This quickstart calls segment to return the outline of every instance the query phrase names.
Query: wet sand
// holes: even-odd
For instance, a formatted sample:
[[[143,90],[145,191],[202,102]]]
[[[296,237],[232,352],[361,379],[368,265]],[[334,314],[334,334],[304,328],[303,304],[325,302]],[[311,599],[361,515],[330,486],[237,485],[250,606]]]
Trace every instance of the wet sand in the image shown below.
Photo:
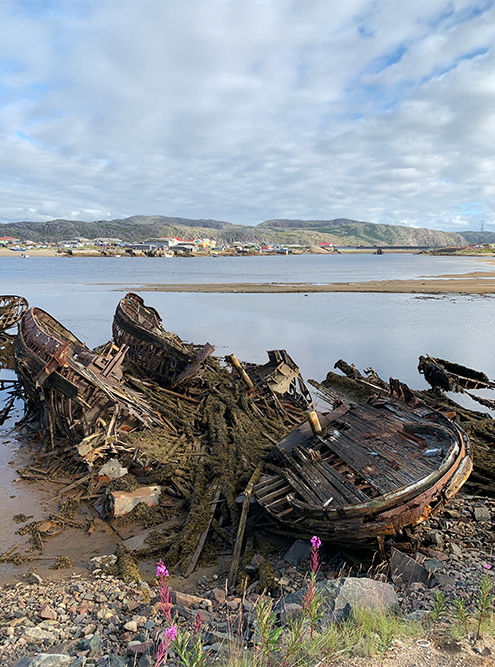
[[[351,292],[362,293],[366,292],[439,294],[452,293],[490,295],[495,293],[495,272],[479,272],[457,275],[448,275],[407,280],[396,280],[353,282],[343,282],[323,284],[301,283],[239,283],[175,284],[149,284],[139,286],[138,291],[215,293],[310,293],[333,292]]]

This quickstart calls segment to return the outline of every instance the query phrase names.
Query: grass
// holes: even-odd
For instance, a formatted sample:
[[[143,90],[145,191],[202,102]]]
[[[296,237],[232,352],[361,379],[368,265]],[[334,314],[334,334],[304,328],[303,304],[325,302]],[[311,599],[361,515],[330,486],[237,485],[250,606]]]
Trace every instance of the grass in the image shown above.
[[[166,581],[168,573],[162,562],[158,563],[157,574],[161,584],[161,606],[168,625],[159,645],[155,667],[214,667],[304,667],[330,667],[342,659],[378,657],[381,667],[385,665],[396,645],[422,639],[438,642],[463,637],[475,643],[485,634],[494,634],[495,620],[494,608],[495,600],[492,578],[486,573],[470,606],[461,600],[449,600],[438,590],[432,598],[429,613],[420,621],[406,619],[397,614],[373,608],[356,607],[345,620],[338,622],[323,614],[323,599],[316,585],[316,578],[319,568],[319,539],[314,536],[306,588],[299,615],[282,624],[272,599],[261,596],[255,604],[255,612],[251,624],[255,631],[246,637],[243,623],[230,623],[230,640],[216,653],[203,646],[200,632],[201,620],[197,623],[193,633],[182,633],[177,618],[171,617],[170,590]]]

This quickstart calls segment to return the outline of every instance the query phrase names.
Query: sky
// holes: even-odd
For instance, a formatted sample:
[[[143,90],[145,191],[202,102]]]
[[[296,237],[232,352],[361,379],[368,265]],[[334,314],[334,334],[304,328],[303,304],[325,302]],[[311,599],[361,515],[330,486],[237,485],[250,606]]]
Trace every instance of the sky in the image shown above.
[[[495,0],[317,0],[1,0],[0,15],[0,222],[62,218],[93,221],[143,214],[215,219],[251,225],[274,218],[325,219],[340,218],[456,231],[495,227]]]

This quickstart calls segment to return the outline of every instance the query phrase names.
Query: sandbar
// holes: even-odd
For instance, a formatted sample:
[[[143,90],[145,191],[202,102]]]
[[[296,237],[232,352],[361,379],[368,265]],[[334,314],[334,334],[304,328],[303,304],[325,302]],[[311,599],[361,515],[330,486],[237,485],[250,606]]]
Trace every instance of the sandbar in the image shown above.
[[[321,293],[327,292],[382,293],[456,294],[473,294],[486,295],[495,294],[495,273],[489,272],[476,272],[471,274],[403,280],[393,280],[353,282],[339,282],[324,284],[298,283],[202,283],[176,284],[147,284],[132,288],[138,291],[165,292],[216,293]]]

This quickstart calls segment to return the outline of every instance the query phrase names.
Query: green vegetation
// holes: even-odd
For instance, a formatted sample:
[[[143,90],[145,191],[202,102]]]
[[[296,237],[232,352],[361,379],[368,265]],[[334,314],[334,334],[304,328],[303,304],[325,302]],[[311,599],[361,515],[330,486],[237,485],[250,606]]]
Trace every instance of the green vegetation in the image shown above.
[[[94,222],[55,220],[43,223],[31,222],[8,223],[2,226],[2,234],[25,240],[50,243],[75,238],[95,239],[99,237],[118,238],[127,242],[136,242],[151,238],[178,237],[184,240],[192,238],[212,238],[220,245],[238,242],[245,244],[277,243],[283,245],[310,245],[324,242],[347,246],[363,245],[414,246],[466,246],[466,239],[458,233],[412,228],[394,225],[377,224],[343,219],[321,221],[279,220],[266,221],[256,226],[235,225],[228,222],[201,219],[195,220],[162,216],[134,216],[121,220],[104,220]]]

